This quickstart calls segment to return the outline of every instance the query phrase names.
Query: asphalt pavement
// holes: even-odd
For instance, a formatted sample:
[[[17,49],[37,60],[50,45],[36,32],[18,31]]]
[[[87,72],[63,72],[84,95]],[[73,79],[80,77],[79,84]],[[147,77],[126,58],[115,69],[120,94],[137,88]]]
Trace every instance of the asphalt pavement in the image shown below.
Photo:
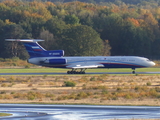
[[[61,120],[92,120],[119,119],[147,119],[160,119],[160,107],[152,106],[153,107],[145,106],[106,106],[100,105],[102,106],[94,105],[55,105],[29,104],[0,104],[0,113],[10,113],[14,115],[7,117],[0,117],[0,119],[5,120],[9,120],[7,119],[14,120]]]
[[[43,72],[39,73],[0,73],[0,75],[68,75],[66,74],[68,73],[63,73],[55,72],[57,73],[53,72]],[[90,74],[88,75],[93,74],[133,74],[130,72],[85,72],[87,73],[83,75]],[[160,74],[160,72],[137,72],[134,74]],[[80,74],[67,74],[69,75],[78,75]]]

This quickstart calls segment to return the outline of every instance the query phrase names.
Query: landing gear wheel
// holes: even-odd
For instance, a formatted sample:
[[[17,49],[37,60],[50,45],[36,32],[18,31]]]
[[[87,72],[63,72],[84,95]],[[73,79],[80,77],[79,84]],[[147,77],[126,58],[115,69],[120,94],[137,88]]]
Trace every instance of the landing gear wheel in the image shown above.
[[[77,72],[77,74],[82,74],[79,72]]]
[[[132,74],[135,74],[135,71],[132,71]]]
[[[135,74],[135,68],[132,68],[133,72],[132,70],[132,74]]]

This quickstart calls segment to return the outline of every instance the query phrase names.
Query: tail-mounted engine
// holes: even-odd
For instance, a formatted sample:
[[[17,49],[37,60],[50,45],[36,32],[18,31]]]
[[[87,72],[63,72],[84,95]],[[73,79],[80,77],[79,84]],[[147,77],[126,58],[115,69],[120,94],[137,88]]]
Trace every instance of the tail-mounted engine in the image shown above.
[[[48,56],[60,57],[64,56],[64,50],[53,50],[51,51],[46,51],[48,54]]]
[[[62,58],[58,58],[60,59],[49,59],[44,61],[45,64],[66,64],[67,62],[67,60]]]

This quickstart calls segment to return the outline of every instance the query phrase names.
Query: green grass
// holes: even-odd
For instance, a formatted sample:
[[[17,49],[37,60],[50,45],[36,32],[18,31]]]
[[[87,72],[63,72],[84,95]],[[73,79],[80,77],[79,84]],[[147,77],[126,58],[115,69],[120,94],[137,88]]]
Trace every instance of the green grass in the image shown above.
[[[0,113],[0,117],[7,116],[11,116],[13,114],[5,113]]]
[[[62,73],[66,73],[69,69],[52,68],[45,68],[41,67],[43,68],[9,68],[11,69],[6,68],[8,69],[4,68],[0,69],[0,73],[34,73],[32,72],[37,73],[42,73],[40,72],[45,73],[50,72],[57,73],[55,72],[60,73],[58,72]],[[86,73],[89,72],[132,72],[132,69],[88,69],[87,68]],[[160,72],[160,68],[138,68],[137,70],[136,68],[136,72]]]

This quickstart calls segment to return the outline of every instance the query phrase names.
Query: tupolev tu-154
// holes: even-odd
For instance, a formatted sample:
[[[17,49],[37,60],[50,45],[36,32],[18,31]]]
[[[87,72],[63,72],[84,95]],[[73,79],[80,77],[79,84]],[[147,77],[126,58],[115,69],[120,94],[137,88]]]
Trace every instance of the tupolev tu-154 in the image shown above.
[[[22,42],[24,45],[30,56],[30,57],[28,60],[29,63],[41,66],[56,68],[66,68],[71,69],[71,71],[67,71],[68,74],[85,74],[85,70],[91,68],[108,68],[106,69],[113,68],[130,68],[133,70],[132,73],[135,74],[135,69],[138,68],[150,67],[155,65],[155,63],[144,57],[134,56],[66,56],[65,58],[64,54],[64,50],[48,50],[50,51],[45,50],[42,46],[37,43],[45,40],[35,39],[6,39],[6,41],[11,41]],[[79,72],[78,70],[79,68]]]

